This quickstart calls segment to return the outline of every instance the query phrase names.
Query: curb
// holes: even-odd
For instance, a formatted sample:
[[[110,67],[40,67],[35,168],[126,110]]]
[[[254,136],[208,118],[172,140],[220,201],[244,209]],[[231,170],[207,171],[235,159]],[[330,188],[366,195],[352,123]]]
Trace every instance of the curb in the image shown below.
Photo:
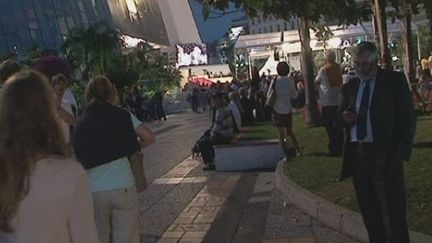
[[[324,199],[310,192],[298,185],[287,176],[285,174],[283,169],[284,165],[284,161],[280,161],[277,166],[275,176],[275,185],[278,191],[280,191],[286,199],[312,217],[316,218],[329,227],[363,242],[368,242],[367,232],[360,214],[339,206]],[[410,240],[414,243],[428,243],[432,242],[432,236],[410,230]]]

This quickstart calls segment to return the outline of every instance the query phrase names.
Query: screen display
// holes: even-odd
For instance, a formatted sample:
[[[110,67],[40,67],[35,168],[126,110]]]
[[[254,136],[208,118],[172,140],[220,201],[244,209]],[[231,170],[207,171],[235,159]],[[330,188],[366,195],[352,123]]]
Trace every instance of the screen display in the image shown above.
[[[177,51],[177,61],[176,66],[179,67],[185,66],[202,65],[208,64],[208,62],[207,49],[205,44],[201,44],[192,43],[188,44],[178,44],[176,45]]]

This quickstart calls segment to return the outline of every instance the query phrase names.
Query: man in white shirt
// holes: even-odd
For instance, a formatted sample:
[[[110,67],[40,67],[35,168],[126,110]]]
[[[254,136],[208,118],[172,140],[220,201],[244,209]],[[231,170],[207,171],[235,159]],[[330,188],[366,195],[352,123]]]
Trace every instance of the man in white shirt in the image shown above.
[[[319,91],[319,97],[321,105],[321,111],[329,141],[328,148],[328,156],[341,156],[343,148],[343,130],[341,127],[337,127],[334,122],[336,115],[339,102],[340,92],[343,83],[342,72],[339,65],[335,63],[336,56],[333,51],[327,51],[326,56],[326,63],[320,70],[315,80],[316,85]]]

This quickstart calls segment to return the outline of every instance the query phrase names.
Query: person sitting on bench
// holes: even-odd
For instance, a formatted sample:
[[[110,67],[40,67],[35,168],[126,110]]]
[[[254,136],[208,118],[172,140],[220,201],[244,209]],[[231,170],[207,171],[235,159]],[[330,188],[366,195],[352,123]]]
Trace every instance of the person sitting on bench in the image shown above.
[[[233,121],[231,113],[227,106],[221,93],[215,93],[212,97],[212,101],[216,108],[216,116],[215,121],[210,129],[206,131],[204,135],[198,140],[195,147],[203,158],[204,164],[203,170],[215,170],[214,159],[215,155],[213,147],[214,145],[225,144],[229,144],[233,136]]]

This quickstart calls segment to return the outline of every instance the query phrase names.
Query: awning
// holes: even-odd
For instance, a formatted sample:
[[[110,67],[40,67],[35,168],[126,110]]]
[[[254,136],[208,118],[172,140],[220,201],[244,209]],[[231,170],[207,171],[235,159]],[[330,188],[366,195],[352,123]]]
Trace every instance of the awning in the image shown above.
[[[281,45],[283,44],[288,46],[296,52],[300,51],[298,47],[295,43],[300,41],[298,30],[293,30],[289,31],[284,31],[282,39],[282,32],[275,32],[271,33],[259,34],[241,35],[238,39],[235,46],[236,49],[254,48],[261,47],[265,47],[275,45]],[[373,27],[371,22],[368,22],[356,25],[351,25],[345,28],[341,26],[331,26],[329,27],[332,31],[334,35],[334,38],[342,38],[340,39],[353,38],[363,36],[368,36],[368,38],[372,39],[374,35]],[[401,21],[398,20],[394,22],[388,20],[387,24],[388,32],[389,34],[398,35],[401,33],[404,27]],[[311,41],[318,41],[313,30],[310,30]],[[413,23],[411,25],[413,31],[417,31],[417,26]]]
[[[213,83],[212,81],[205,78],[199,77],[194,77],[192,80],[193,83],[201,85],[212,85]]]

